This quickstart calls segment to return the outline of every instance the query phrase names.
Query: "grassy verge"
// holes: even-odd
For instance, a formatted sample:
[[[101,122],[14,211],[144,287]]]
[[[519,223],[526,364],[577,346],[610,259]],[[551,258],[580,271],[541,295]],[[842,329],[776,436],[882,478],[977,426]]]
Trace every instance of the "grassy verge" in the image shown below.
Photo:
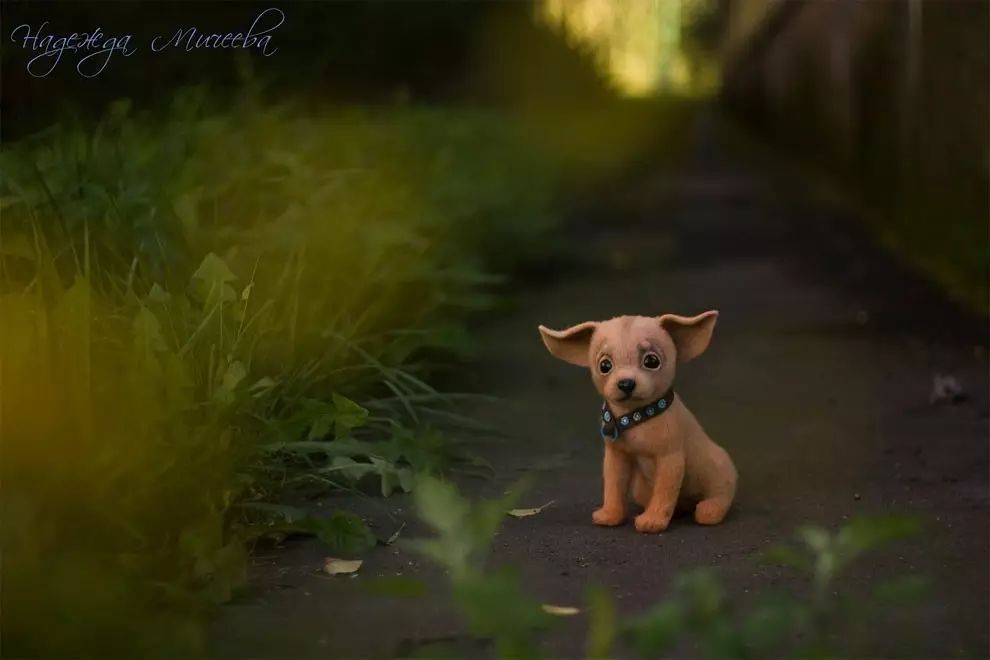
[[[413,108],[316,113],[290,107],[262,108],[248,98],[234,108],[213,112],[195,90],[179,97],[165,117],[131,116],[125,103],[117,104],[97,127],[62,124],[4,150],[0,241],[0,438],[2,454],[4,652],[12,656],[191,657],[202,651],[200,621],[211,605],[226,600],[245,578],[247,544],[261,535],[315,533],[338,551],[358,551],[375,541],[362,520],[343,510],[315,519],[282,502],[326,489],[409,490],[413,473],[443,470],[456,460],[441,431],[468,424],[445,407],[451,398],[427,384],[431,360],[467,349],[463,319],[490,304],[491,266],[507,269],[541,243],[556,221],[551,206],[559,172],[512,123],[486,113]]]

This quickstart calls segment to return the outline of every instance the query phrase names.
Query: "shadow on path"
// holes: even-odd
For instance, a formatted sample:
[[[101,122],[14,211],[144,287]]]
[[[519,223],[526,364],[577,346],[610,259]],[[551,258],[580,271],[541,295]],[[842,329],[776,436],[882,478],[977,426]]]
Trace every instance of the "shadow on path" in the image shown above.
[[[577,256],[573,268],[519,291],[512,311],[484,323],[478,331],[484,353],[469,375],[478,390],[504,398],[504,403],[477,411],[481,418],[514,437],[485,448],[498,477],[466,482],[471,495],[496,495],[527,472],[536,482],[521,506],[554,505],[532,518],[507,520],[494,545],[494,561],[518,566],[529,589],[544,602],[581,605],[589,582],[609,587],[622,613],[639,613],[663,597],[673,575],[686,567],[716,567],[731,593],[798,587],[792,572],[754,561],[759,551],[791,539],[795,527],[808,521],[835,527],[856,514],[913,513],[925,520],[925,538],[870,557],[847,580],[853,588],[905,573],[932,577],[932,599],[922,606],[925,624],[912,630],[918,656],[948,656],[988,647],[988,394],[985,322],[964,316],[928,286],[873,249],[841,210],[815,197],[788,167],[726,146],[729,142],[711,117],[700,125],[695,159],[679,173],[653,172],[623,183],[575,219],[564,236]],[[638,535],[629,523],[616,529],[595,528],[589,516],[599,504],[601,448],[595,425],[599,402],[586,373],[550,358],[535,331],[538,323],[555,327],[622,314],[698,313],[713,307],[722,312],[710,350],[678,373],[678,390],[711,436],[731,453],[740,471],[740,491],[732,514],[720,527],[701,527],[682,517],[660,536]],[[402,575],[444,584],[434,568],[398,547],[378,547],[368,554],[359,578],[334,580],[318,574],[324,551],[314,540],[292,543],[273,557],[258,557],[253,592],[223,610],[213,628],[210,641],[217,656],[270,658],[391,657],[402,644],[457,635],[461,627],[441,588],[418,599],[371,595],[359,587],[364,579]],[[548,639],[546,650],[553,657],[581,657],[585,623],[580,616],[562,621]],[[957,405],[927,403],[934,374],[950,372],[968,389],[969,399]],[[408,498],[395,497],[385,503],[397,519],[411,518]],[[387,537],[398,523],[378,514],[378,535]],[[414,523],[402,534],[417,534]]]

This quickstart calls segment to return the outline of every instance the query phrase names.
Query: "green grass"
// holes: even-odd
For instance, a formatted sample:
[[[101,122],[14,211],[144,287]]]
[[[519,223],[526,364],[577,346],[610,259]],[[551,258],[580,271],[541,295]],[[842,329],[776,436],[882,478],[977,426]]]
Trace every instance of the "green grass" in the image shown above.
[[[225,111],[211,111],[199,93],[182,95],[164,117],[130,116],[126,103],[117,103],[97,127],[65,123],[4,149],[0,234],[0,440],[2,444],[4,579],[4,651],[12,656],[191,657],[203,652],[202,621],[212,605],[227,599],[245,580],[247,543],[260,536],[299,532],[316,534],[338,552],[359,552],[375,541],[362,520],[342,510],[317,519],[283,503],[334,488],[388,494],[412,488],[413,474],[448,469],[459,459],[443,431],[472,424],[449,411],[450,397],[428,385],[430,361],[468,349],[463,320],[491,304],[492,264],[508,271],[519,257],[500,251],[505,245],[536,246],[553,227],[554,168],[505,120],[480,112],[401,108],[318,113],[288,106],[261,108],[249,98]]]

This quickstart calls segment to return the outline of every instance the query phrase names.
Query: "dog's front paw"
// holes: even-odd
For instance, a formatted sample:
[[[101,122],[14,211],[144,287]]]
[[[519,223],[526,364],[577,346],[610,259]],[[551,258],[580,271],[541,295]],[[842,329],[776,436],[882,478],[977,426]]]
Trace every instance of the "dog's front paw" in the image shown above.
[[[607,509],[603,507],[593,512],[592,518],[595,524],[603,526],[616,526],[621,524],[624,519],[624,515],[622,511],[611,509]]]
[[[645,512],[635,517],[635,526],[636,530],[642,533],[656,534],[665,530],[669,524],[670,517],[650,512]]]

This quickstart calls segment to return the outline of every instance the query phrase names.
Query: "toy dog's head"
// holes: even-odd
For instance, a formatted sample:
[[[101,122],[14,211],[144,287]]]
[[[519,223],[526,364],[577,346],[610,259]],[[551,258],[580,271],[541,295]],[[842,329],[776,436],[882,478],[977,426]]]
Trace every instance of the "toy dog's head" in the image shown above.
[[[668,314],[658,317],[624,316],[601,322],[588,321],[560,331],[539,327],[542,339],[552,355],[569,363],[590,368],[595,386],[607,401],[625,407],[635,407],[663,396],[673,383],[676,364],[689,361],[704,352],[709,344],[718,315],[718,311],[709,311],[691,318]]]

